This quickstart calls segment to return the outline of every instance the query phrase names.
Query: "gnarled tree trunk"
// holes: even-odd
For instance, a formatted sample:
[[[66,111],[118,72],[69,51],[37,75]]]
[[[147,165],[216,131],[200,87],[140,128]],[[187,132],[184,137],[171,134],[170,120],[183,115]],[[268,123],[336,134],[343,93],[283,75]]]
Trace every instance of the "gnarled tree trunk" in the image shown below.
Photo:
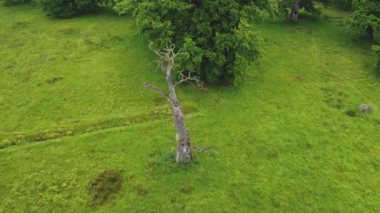
[[[175,59],[178,54],[174,53],[175,46],[171,45],[166,47],[163,52],[155,51],[155,52],[160,58],[160,66],[162,70],[166,77],[167,84],[169,89],[169,94],[162,90],[152,85],[145,83],[144,86],[160,94],[166,98],[170,102],[174,121],[174,125],[176,129],[177,152],[176,159],[176,163],[188,163],[192,161],[191,144],[187,132],[184,120],[184,115],[179,101],[175,89],[177,85],[184,82],[193,80],[197,81],[197,78],[190,75],[186,76],[181,73],[179,73],[182,78],[180,81],[176,82],[173,81],[173,77],[172,75],[175,64]],[[151,48],[152,42],[150,46]]]
[[[167,83],[169,88],[170,94],[169,93],[170,100],[172,107],[172,111],[174,119],[174,124],[176,129],[177,151],[176,159],[177,163],[187,163],[191,162],[192,158],[191,151],[191,144],[188,137],[184,120],[184,117],[182,109],[175,91],[175,85],[172,80],[171,71],[167,74]]]
[[[301,8],[300,4],[300,0],[295,0],[295,4],[291,12],[290,17],[289,19],[291,20],[289,21],[296,22],[298,21],[298,18],[299,12]]]

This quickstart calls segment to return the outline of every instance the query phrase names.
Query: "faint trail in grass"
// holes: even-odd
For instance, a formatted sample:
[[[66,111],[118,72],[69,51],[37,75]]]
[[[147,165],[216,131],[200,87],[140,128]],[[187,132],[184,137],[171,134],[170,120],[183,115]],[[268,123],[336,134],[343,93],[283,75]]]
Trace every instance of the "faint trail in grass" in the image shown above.
[[[56,139],[68,136],[73,136],[107,129],[123,127],[158,120],[162,120],[170,117],[165,114],[156,114],[156,117],[152,114],[148,114],[146,115],[142,115],[126,118],[116,118],[108,120],[101,121],[96,123],[86,124],[78,126],[71,128],[63,128],[30,133],[13,133],[0,135],[0,149],[2,149],[13,146],[24,144],[41,142],[53,139]]]
[[[149,113],[126,118],[115,118],[94,123],[85,124],[71,128],[62,128],[37,132],[29,133],[18,133],[0,134],[0,150],[10,147],[24,144],[37,143],[69,136],[74,136],[94,132],[109,129],[124,127],[139,124],[160,120],[170,120],[171,116],[170,111],[161,109],[162,110]],[[186,115],[190,116],[190,112]]]

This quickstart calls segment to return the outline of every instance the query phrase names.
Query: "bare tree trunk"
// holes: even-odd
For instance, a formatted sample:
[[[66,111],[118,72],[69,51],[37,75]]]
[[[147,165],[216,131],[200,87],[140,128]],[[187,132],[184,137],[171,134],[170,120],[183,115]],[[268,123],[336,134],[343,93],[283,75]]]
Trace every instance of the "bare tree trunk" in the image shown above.
[[[175,89],[178,84],[189,81],[195,81],[199,85],[200,82],[198,78],[191,76],[191,73],[189,73],[185,76],[182,72],[178,72],[181,78],[178,82],[173,82],[172,72],[175,66],[175,59],[177,55],[182,53],[174,53],[175,45],[166,46],[166,48],[162,51],[156,51],[152,49],[153,42],[149,44],[150,47],[160,58],[159,64],[162,70],[166,77],[167,84],[169,89],[169,94],[162,90],[152,85],[145,83],[144,86],[160,94],[168,100],[171,104],[174,123],[176,130],[176,136],[177,148],[176,163],[189,163],[192,161],[191,144],[187,132],[184,120],[184,115],[179,101]]]
[[[191,144],[188,137],[184,120],[184,117],[182,109],[175,91],[175,84],[174,84],[172,79],[171,72],[167,75],[167,83],[169,88],[170,94],[169,94],[171,101],[172,108],[172,112],[174,117],[174,122],[177,134],[176,135],[177,145],[177,149],[176,162],[179,163],[187,163],[191,162],[192,158],[191,151]]]
[[[290,15],[290,19],[292,22],[296,22],[298,21],[298,17],[300,9],[301,9],[300,4],[300,0],[296,0],[295,3],[295,4],[292,10]]]

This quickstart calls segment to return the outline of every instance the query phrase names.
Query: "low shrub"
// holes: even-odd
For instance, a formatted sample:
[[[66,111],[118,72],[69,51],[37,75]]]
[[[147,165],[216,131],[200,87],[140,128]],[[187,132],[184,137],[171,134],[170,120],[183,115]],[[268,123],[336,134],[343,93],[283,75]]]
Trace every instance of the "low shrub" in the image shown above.
[[[67,18],[95,12],[99,9],[101,5],[106,1],[103,0],[41,0],[42,6],[43,4],[43,9],[47,14],[49,16],[56,18]]]

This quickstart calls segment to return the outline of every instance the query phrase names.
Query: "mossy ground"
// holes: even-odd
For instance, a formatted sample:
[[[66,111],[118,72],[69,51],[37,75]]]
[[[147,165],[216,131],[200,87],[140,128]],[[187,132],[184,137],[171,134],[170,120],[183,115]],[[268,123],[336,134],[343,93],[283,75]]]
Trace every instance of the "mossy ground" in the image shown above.
[[[143,88],[144,81],[165,87],[162,73],[156,72],[155,57],[148,49],[146,39],[138,35],[131,19],[104,14],[65,20],[50,20],[39,9],[27,6],[5,7],[0,7],[0,143],[11,143],[0,151],[0,209],[7,212],[40,211],[84,212],[93,210],[87,191],[88,183],[104,170],[122,170],[123,186],[111,201],[95,209],[102,212],[124,212],[147,211],[169,212],[178,211],[238,211],[242,212],[263,211],[303,212],[308,211],[331,212],[375,212],[380,210],[380,172],[380,79],[373,71],[374,60],[369,43],[353,41],[344,32],[339,23],[344,12],[325,11],[326,16],[318,20],[302,16],[298,25],[290,25],[282,20],[270,20],[256,27],[264,39],[264,53],[262,59],[248,68],[243,83],[237,88],[213,88],[202,90],[187,86],[179,87],[179,96],[188,112],[186,120],[193,144],[208,147],[208,151],[195,153],[195,163],[185,166],[174,164],[175,144],[174,132],[170,119],[166,103],[155,94]],[[24,141],[12,143],[17,137],[32,136],[41,132],[56,139],[35,143]],[[370,103],[374,110],[370,115],[357,112],[360,103]],[[355,116],[346,115],[347,110],[356,111]],[[58,134],[76,130],[75,134]]]

